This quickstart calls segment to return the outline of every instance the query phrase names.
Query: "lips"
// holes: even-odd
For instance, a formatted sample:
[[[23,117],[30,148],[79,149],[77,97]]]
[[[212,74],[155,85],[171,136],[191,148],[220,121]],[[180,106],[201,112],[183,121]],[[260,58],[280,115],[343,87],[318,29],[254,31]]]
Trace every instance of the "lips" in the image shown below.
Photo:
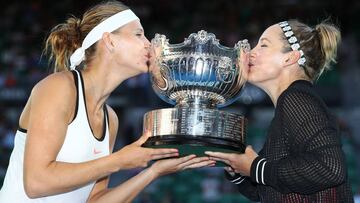
[[[248,65],[249,69],[253,67],[254,65],[254,64],[250,62]]]

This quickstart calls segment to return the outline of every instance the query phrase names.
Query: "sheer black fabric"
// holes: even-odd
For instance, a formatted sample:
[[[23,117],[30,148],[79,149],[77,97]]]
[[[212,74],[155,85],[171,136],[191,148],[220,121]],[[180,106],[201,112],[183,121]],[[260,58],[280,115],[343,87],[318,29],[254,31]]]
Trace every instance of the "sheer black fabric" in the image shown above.
[[[237,184],[240,192],[251,200],[265,202],[353,202],[353,198],[347,177],[347,170],[345,162],[345,158],[341,146],[340,135],[337,123],[323,101],[316,93],[311,83],[307,81],[299,80],[291,84],[288,89],[283,92],[278,99],[277,105],[275,109],[275,115],[270,126],[266,141],[258,156],[254,161],[251,167],[251,176],[244,179],[241,183]]]

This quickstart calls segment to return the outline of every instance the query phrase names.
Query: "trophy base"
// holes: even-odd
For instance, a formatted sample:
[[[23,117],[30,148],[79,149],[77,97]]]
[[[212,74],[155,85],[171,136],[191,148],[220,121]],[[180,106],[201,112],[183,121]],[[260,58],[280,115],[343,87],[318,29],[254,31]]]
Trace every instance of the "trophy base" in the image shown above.
[[[174,135],[164,135],[160,136],[154,136],[149,138],[142,146],[152,148],[175,148],[179,150],[179,156],[181,157],[189,155],[194,154],[199,157],[207,156],[204,151],[209,151],[229,153],[244,153],[246,146],[241,143],[235,143],[234,141],[225,139],[209,137],[210,136],[196,136]],[[226,164],[221,162],[217,162],[215,166],[219,167],[226,166]]]

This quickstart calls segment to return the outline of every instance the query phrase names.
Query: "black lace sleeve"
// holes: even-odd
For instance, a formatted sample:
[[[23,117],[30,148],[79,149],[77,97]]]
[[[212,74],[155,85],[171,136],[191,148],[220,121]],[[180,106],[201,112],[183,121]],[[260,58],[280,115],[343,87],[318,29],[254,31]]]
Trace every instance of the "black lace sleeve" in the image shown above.
[[[343,183],[346,179],[346,169],[344,161],[344,156],[341,147],[340,137],[335,120],[330,116],[326,107],[316,96],[301,91],[288,93],[279,105],[282,120],[280,128],[289,135],[289,141],[288,146],[291,154],[279,160],[273,161],[269,161],[262,157],[258,157],[253,163],[251,169],[251,179],[258,183],[271,186],[282,193],[288,193],[293,192],[303,194],[311,194]]]

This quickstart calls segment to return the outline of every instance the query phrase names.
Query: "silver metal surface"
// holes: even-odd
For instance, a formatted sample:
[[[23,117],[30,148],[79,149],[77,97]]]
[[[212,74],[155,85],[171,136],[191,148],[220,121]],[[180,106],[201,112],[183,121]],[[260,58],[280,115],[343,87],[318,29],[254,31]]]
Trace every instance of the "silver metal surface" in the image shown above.
[[[232,48],[222,46],[216,38],[214,34],[202,30],[197,33],[193,33],[180,44],[169,44],[169,40],[163,35],[156,34],[154,39],[152,39],[152,49],[149,69],[152,86],[157,95],[165,101],[175,106],[175,108],[155,110],[147,113],[144,117],[144,133],[149,133],[153,136],[170,136],[177,135],[193,137],[196,136],[204,136],[230,140],[237,142],[244,143],[246,134],[245,119],[243,116],[218,110],[216,108],[226,106],[237,100],[246,81],[246,76],[250,46],[247,40],[240,41]]]
[[[222,46],[212,33],[208,33],[204,30],[191,34],[183,43],[177,44],[169,44],[168,39],[163,35],[156,34],[152,42],[152,57],[150,69],[151,79],[154,90],[160,98],[169,103],[175,105],[192,103],[196,100],[209,106],[216,106],[221,107],[226,106],[238,99],[246,79],[244,69],[239,61],[242,58],[249,52],[250,46],[247,40],[240,41],[232,48]]]
[[[229,113],[215,109],[191,108],[169,108],[165,109],[154,110],[146,113],[144,117],[144,131],[149,132],[154,136],[182,135],[193,136],[203,136],[226,139],[241,143],[244,143],[246,134],[246,121],[243,116],[233,113]]]

